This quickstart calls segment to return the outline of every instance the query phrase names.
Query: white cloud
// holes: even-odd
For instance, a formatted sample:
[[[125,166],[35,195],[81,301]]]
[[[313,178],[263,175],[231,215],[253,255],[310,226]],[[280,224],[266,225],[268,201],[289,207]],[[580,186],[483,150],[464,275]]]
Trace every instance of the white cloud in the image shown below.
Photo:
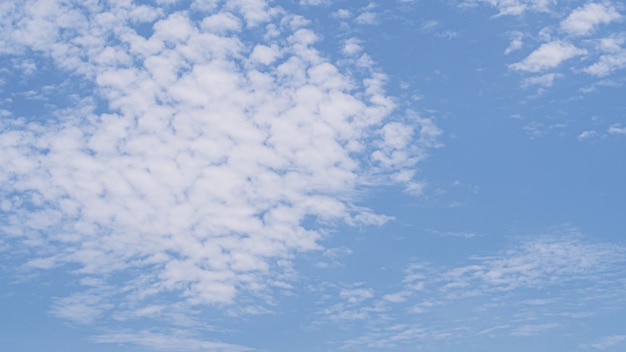
[[[317,313],[323,320],[344,327],[348,324],[358,324],[358,335],[345,341],[345,347],[354,349],[379,348],[398,350],[398,346],[415,346],[443,339],[448,343],[457,343],[465,337],[507,335],[521,337],[539,335],[558,328],[567,329],[571,321],[562,317],[569,313],[581,320],[580,311],[588,309],[603,309],[621,304],[623,295],[623,282],[615,279],[623,277],[626,252],[624,247],[608,243],[585,242],[573,229],[565,229],[565,234],[523,241],[501,252],[470,256],[466,264],[450,267],[424,263],[413,263],[406,268],[403,279],[394,286],[386,282],[383,289],[373,289],[362,283],[338,289],[332,284],[315,286],[330,288],[319,303],[325,307]],[[383,272],[391,277],[395,274],[386,267]],[[420,320],[406,313],[425,315]],[[428,320],[428,325],[419,323]]]
[[[626,127],[621,127],[618,125],[614,125],[610,126],[607,132],[610,134],[626,135]]]
[[[80,9],[56,1],[3,5],[3,11],[11,11],[16,24],[4,24],[3,51],[16,53],[27,47],[45,59],[52,59],[60,70],[95,84],[94,91],[76,91],[84,97],[74,104],[51,112],[47,122],[3,119],[0,125],[0,187],[2,199],[1,230],[35,251],[30,268],[71,267],[80,278],[97,278],[114,293],[97,290],[89,285],[56,303],[54,314],[85,323],[121,308],[108,301],[121,299],[139,311],[155,306],[147,301],[167,295],[177,297],[183,308],[197,305],[228,306],[246,294],[251,301],[267,299],[275,289],[284,290],[293,272],[290,262],[296,252],[319,250],[323,224],[381,225],[390,218],[354,205],[356,189],[375,180],[392,182],[396,173],[409,174],[441,132],[430,119],[418,118],[414,126],[388,120],[394,105],[383,89],[385,76],[375,72],[366,77],[347,76],[315,49],[316,34],[305,27],[307,22],[260,1],[227,0],[222,4],[205,2],[212,14],[197,22],[188,11],[162,15],[161,10],[144,5],[142,21],[155,21],[150,35],[140,35],[135,29],[136,5],[109,3],[105,8],[90,2]],[[248,27],[265,28],[267,36],[255,42],[238,38]],[[126,281],[110,282],[114,273],[125,273]],[[94,100],[99,98],[108,111],[97,112]],[[381,160],[371,157],[381,150]],[[250,306],[246,311],[261,311]]]
[[[210,32],[221,34],[231,32],[237,32],[241,30],[241,22],[239,18],[230,13],[219,13],[214,15],[208,16],[203,19],[201,23],[202,28]]]
[[[261,63],[265,65],[269,65],[275,62],[275,61],[280,55],[280,51],[276,45],[269,46],[263,45],[258,45],[254,47],[254,48],[250,56],[250,60],[254,62],[255,61]]]
[[[616,345],[619,344],[625,340],[626,340],[626,335],[612,335],[614,336],[609,336],[605,337],[599,342],[591,345],[591,347],[602,350]]]
[[[512,32],[509,34],[510,38],[511,41],[509,45],[505,50],[504,54],[507,55],[514,51],[521,49],[523,45],[523,32],[519,32],[515,31],[517,32]]]
[[[590,33],[600,24],[607,24],[621,19],[621,15],[608,3],[589,3],[574,10],[566,19],[561,22],[560,26],[562,30],[569,34],[578,36],[582,35],[586,35]]]
[[[623,51],[622,46],[626,40],[626,38],[623,34],[600,39],[598,44],[598,48],[601,52],[608,53],[617,53]]]
[[[584,71],[595,76],[605,76],[617,70],[622,69],[626,67],[626,50],[622,49],[621,51],[616,53],[610,54],[602,55],[597,62],[585,68]]]
[[[538,85],[544,87],[551,87],[553,84],[555,79],[563,76],[555,73],[549,73],[537,76],[529,77],[523,80],[522,85],[524,87],[526,87],[534,85]]]
[[[475,6],[476,4],[485,3],[499,10],[498,16],[504,16],[509,15],[514,16],[521,15],[528,11],[534,11],[545,12],[549,10],[550,6],[557,2],[554,0],[468,0],[462,3],[465,6]]]
[[[557,67],[564,61],[568,60],[574,57],[586,54],[586,50],[578,48],[570,43],[559,41],[553,41],[548,43],[543,44],[523,60],[520,62],[510,65],[510,69],[521,71],[538,72]]]
[[[300,5],[307,5],[311,6],[326,5],[330,4],[330,0],[300,0]]]
[[[97,343],[120,344],[133,344],[146,347],[153,350],[166,351],[204,351],[227,352],[241,352],[253,350],[243,346],[218,342],[207,341],[196,337],[184,331],[179,331],[157,332],[146,330],[142,330],[138,332],[131,332],[115,331],[99,335],[94,338]]]
[[[374,296],[374,293],[372,289],[358,288],[352,289],[342,289],[339,294],[342,298],[346,299],[348,303],[358,303],[370,298]]]
[[[346,19],[352,16],[351,12],[349,10],[345,9],[340,9],[334,12],[333,12],[332,16],[339,19]]]
[[[589,139],[597,136],[599,134],[594,130],[588,130],[580,133],[577,138],[582,141],[583,140]]]
[[[367,11],[360,14],[360,15],[355,18],[355,22],[358,24],[372,25],[377,23],[377,18],[376,14],[372,12]]]
[[[390,294],[387,294],[382,297],[383,300],[393,303],[400,303],[406,301],[408,297],[413,293],[409,291],[401,291],[399,292],[394,293]]]
[[[559,325],[554,323],[549,324],[545,324],[525,325],[519,327],[514,330],[511,334],[514,336],[528,336],[539,335],[544,332],[548,330],[554,329],[559,327]]]
[[[359,53],[363,50],[362,46],[360,44],[361,42],[362,41],[356,38],[348,38],[350,39],[346,40],[342,49],[342,53],[347,56],[353,56]]]
[[[566,281],[589,275],[591,271],[603,271],[605,265],[609,265],[615,260],[624,261],[623,251],[615,251],[609,247],[590,245],[576,241],[538,241],[526,243],[522,247],[509,251],[503,258],[488,258],[482,264],[463,267],[452,270],[447,274],[455,283],[469,283],[475,280],[484,284],[486,289],[497,288],[501,290],[508,290],[523,287],[539,287],[560,280]]]

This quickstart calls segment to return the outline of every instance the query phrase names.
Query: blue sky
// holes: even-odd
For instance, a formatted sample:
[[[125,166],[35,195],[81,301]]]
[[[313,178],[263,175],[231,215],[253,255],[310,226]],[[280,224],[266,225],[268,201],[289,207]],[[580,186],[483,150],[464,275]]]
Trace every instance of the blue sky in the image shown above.
[[[620,351],[626,347],[626,246],[624,239],[626,120],[626,8],[621,1],[536,0],[354,1],[306,0],[111,0],[105,1],[19,0],[0,3],[0,322],[1,351],[555,351]]]

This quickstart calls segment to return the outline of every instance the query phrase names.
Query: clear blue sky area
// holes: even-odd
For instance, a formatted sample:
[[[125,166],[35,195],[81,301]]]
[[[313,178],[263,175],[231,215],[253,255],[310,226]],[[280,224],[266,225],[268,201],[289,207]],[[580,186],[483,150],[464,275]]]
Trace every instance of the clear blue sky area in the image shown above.
[[[0,3],[0,346],[2,352],[244,351],[479,351],[484,352],[623,351],[626,347],[626,88],[626,5],[615,0],[388,0],[384,1],[278,0],[93,0],[13,0]]]

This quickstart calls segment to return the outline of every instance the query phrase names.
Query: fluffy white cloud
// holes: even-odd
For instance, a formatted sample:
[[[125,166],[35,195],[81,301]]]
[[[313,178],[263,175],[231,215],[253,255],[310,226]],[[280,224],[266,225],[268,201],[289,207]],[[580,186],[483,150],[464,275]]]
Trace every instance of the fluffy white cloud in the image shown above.
[[[193,16],[203,15],[202,20],[193,20],[190,11],[165,13],[162,9],[120,1],[104,4],[61,1],[29,1],[0,5],[3,35],[1,53],[17,55],[30,49],[43,59],[51,59],[59,69],[94,85],[93,91],[76,90],[76,102],[42,116],[3,119],[0,125],[0,186],[2,199],[1,230],[12,239],[32,248],[36,255],[28,264],[32,269],[72,266],[83,279],[84,290],[57,301],[54,313],[85,324],[113,307],[112,301],[123,299],[132,309],[125,316],[163,315],[152,302],[162,295],[175,295],[186,305],[231,304],[243,293],[262,298],[274,288],[285,289],[292,271],[290,262],[296,252],[321,249],[318,242],[325,234],[306,220],[315,219],[321,224],[383,224],[388,218],[354,205],[355,190],[376,180],[397,180],[396,173],[409,174],[440,132],[429,119],[415,117],[412,125],[387,120],[395,104],[384,94],[384,75],[374,72],[368,77],[347,76],[315,49],[316,34],[305,27],[307,22],[261,0],[251,1],[230,0],[223,2],[199,2],[193,4]],[[152,28],[148,34],[139,31],[139,24]],[[96,103],[109,107],[101,113]],[[401,181],[413,185],[409,177]]]
[[[561,29],[571,35],[585,35],[591,33],[597,25],[610,23],[621,19],[621,15],[608,3],[589,3],[576,9],[564,20],[560,24]]]
[[[583,55],[588,52],[584,49],[580,49],[573,45],[573,44],[561,41],[553,41],[548,43],[543,44],[520,62],[510,65],[510,69],[521,71],[538,72],[557,67],[563,62],[577,56]]]

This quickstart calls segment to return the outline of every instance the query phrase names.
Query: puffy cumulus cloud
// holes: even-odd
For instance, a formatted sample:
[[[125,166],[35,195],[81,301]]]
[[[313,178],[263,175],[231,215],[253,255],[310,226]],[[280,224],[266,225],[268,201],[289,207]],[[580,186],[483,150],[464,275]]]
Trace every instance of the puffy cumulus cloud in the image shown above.
[[[622,16],[608,3],[589,3],[576,9],[564,20],[560,24],[560,28],[567,33],[573,35],[586,35],[592,32],[596,26],[613,22],[621,19]]]
[[[538,72],[557,67],[563,62],[577,56],[583,55],[587,53],[586,49],[581,49],[568,42],[558,41],[553,41],[543,44],[520,62],[514,63],[509,66],[511,69],[519,71]]]
[[[0,4],[3,34],[0,52],[19,58],[29,52],[54,62],[60,71],[91,84],[92,91],[76,89],[74,103],[41,116],[4,118],[0,126],[0,186],[2,202],[1,228],[8,241],[29,247],[36,256],[27,264],[33,268],[73,267],[85,290],[57,302],[55,314],[86,323],[125,300],[129,316],[160,316],[163,309],[156,304],[163,295],[173,295],[186,305],[229,305],[244,293],[264,298],[273,288],[288,289],[293,272],[290,262],[296,252],[321,249],[322,228],[304,225],[317,218],[319,224],[383,224],[388,218],[356,206],[355,190],[378,179],[397,180],[396,174],[408,175],[440,132],[430,119],[415,117],[408,123],[388,121],[395,104],[384,94],[384,75],[371,70],[367,78],[344,75],[314,47],[317,37],[304,20],[262,0],[197,1],[185,10],[169,13],[163,8],[126,2],[24,1]],[[410,176],[401,180],[411,186]]]

